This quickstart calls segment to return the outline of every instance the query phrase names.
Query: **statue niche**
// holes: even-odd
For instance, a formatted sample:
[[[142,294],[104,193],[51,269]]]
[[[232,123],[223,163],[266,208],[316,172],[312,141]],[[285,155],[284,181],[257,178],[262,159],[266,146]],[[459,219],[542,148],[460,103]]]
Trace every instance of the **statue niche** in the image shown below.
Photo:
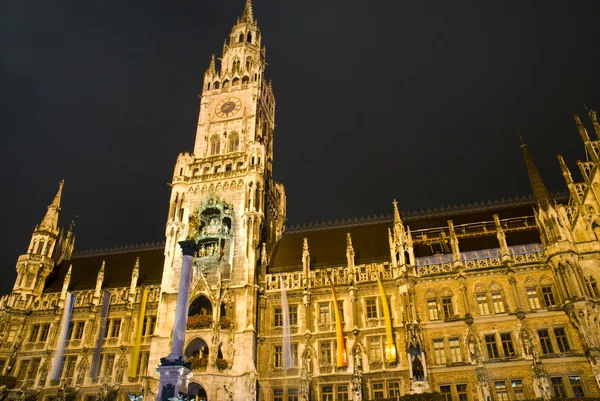
[[[187,239],[196,241],[198,245],[198,252],[196,256],[198,264],[203,265],[209,265],[213,263],[227,260],[233,235],[232,227],[233,217],[233,205],[221,199],[217,196],[213,194],[208,196],[193,213],[190,214],[188,220],[189,227]]]

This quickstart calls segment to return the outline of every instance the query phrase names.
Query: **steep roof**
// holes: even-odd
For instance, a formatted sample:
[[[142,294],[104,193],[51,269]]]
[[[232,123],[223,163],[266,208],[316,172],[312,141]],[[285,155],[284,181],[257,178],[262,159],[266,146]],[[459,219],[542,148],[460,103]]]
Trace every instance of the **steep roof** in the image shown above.
[[[69,266],[73,265],[70,282],[69,290],[86,290],[95,288],[97,276],[104,260],[105,267],[103,287],[124,287],[130,285],[132,272],[138,256],[140,261],[138,284],[161,284],[164,260],[164,248],[153,248],[132,250],[132,251],[107,254],[95,254],[77,257],[62,262],[56,267],[46,283],[44,292],[60,292]]]
[[[388,236],[388,228],[393,227],[393,217],[378,217],[372,221],[348,221],[338,225],[332,224],[322,224],[305,229],[296,229],[286,233],[274,246],[269,265],[269,273],[296,271],[302,268],[302,246],[304,237],[308,239],[311,267],[318,268],[346,265],[346,232],[351,234],[356,264],[390,261],[390,254]],[[430,247],[418,241],[415,235],[416,231],[448,226],[447,220],[453,220],[454,225],[493,221],[493,215],[497,213],[501,219],[524,217],[533,218],[533,198],[523,198],[515,200],[482,204],[459,208],[446,208],[423,212],[403,213],[403,222],[410,227],[415,243],[415,258],[432,255]],[[459,245],[461,252],[498,248],[499,244],[495,233],[459,239]],[[540,243],[539,232],[534,224],[519,231],[507,233],[507,242],[509,246]]]

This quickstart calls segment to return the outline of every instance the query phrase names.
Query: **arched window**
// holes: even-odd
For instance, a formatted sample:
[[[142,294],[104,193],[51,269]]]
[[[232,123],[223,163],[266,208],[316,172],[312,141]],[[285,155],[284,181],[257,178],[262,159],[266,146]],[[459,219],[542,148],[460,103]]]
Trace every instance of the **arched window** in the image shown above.
[[[249,71],[252,65],[252,57],[248,57],[247,56],[245,65],[246,71]]]
[[[223,89],[227,89],[229,86],[229,80],[225,80],[223,83]]]
[[[597,280],[592,276],[590,275],[585,277],[586,287],[587,285],[589,293],[592,297],[597,298],[600,296],[598,289]]]
[[[211,86],[210,82],[207,83],[207,88],[205,89],[210,90]]]
[[[217,135],[213,135],[210,140],[210,155],[216,155],[220,153],[220,141],[218,136]]]
[[[252,43],[252,34],[249,32],[247,35],[247,42]]]
[[[236,86],[240,84],[239,83],[240,79],[236,77],[236,79],[235,77],[232,81],[232,86]]]
[[[42,253],[45,243],[44,240],[41,240],[39,243],[36,254],[38,254],[38,255]]]
[[[239,59],[236,57],[233,61],[232,67],[232,71],[235,72],[235,71],[239,71],[241,63]]]
[[[248,76],[244,76],[242,79],[242,84],[245,85],[249,83],[249,78]]]
[[[220,84],[218,83],[220,82],[216,81],[213,86],[214,89],[219,89]]]
[[[239,147],[239,136],[237,133],[233,132],[229,135],[228,142],[228,152],[234,152],[238,151]]]
[[[239,44],[240,43],[244,41],[244,34],[242,33],[240,33],[238,40]]]

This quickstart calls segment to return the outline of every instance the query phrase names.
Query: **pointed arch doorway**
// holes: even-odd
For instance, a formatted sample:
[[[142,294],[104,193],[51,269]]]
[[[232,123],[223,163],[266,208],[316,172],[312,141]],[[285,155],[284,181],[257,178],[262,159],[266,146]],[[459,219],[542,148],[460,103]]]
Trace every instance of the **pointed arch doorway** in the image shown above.
[[[188,386],[188,399],[191,401],[208,401],[207,394],[205,390],[200,384],[195,382],[191,382]]]

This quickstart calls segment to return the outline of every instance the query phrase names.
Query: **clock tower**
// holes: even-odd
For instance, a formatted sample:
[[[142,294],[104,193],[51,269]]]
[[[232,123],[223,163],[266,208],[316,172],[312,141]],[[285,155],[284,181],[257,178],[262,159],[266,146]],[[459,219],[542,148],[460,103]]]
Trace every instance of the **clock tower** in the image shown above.
[[[150,366],[158,366],[160,358],[167,355],[174,325],[174,312],[179,290],[189,291],[189,318],[185,341],[185,357],[193,362],[189,393],[193,394],[195,385],[210,397],[223,397],[211,392],[230,391],[238,395],[247,394],[255,386],[257,327],[257,292],[260,279],[265,273],[261,268],[261,258],[266,258],[273,245],[283,234],[286,210],[284,186],[272,179],[274,119],[275,101],[271,83],[264,78],[266,49],[262,45],[262,37],[253,14],[251,1],[247,0],[243,11],[224,43],[219,65],[213,56],[204,77],[196,135],[193,153],[181,153],[175,164],[166,233],[162,294],[156,332],[152,342]],[[182,240],[195,240],[198,247],[194,260],[189,290],[179,286],[182,263],[182,252],[178,244]]]

